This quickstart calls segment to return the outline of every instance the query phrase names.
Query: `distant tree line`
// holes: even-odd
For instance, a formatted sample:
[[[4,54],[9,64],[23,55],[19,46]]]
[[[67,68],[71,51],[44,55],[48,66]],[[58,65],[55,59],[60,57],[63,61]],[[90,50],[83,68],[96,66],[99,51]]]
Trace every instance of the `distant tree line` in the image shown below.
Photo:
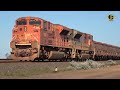
[[[6,59],[12,59],[10,54],[8,53],[5,54]]]

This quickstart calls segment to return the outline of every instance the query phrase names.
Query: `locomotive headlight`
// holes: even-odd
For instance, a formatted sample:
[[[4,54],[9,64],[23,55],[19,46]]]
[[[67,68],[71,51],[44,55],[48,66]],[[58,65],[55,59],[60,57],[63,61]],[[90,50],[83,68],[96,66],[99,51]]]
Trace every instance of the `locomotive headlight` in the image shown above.
[[[18,41],[15,41],[15,43],[18,43]]]
[[[33,41],[29,40],[29,44],[30,43]]]
[[[25,25],[24,27],[24,31],[26,32],[27,31],[27,27]]]

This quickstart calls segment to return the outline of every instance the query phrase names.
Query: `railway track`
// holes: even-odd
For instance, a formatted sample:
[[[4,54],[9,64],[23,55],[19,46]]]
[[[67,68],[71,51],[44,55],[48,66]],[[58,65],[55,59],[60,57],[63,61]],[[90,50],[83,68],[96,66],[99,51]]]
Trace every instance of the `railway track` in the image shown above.
[[[13,60],[11,59],[0,59],[1,60]]]
[[[52,62],[72,62],[70,61],[65,61],[53,60],[49,60],[51,61],[47,60],[43,61],[41,60],[37,61],[39,60],[33,61],[22,61],[18,60],[6,59],[0,59],[0,63],[13,63],[26,62],[47,62],[45,63]],[[110,61],[108,60],[105,60],[101,61],[95,61],[98,62],[102,63],[105,62],[103,63]],[[120,60],[112,60],[118,62],[120,63]],[[83,61],[77,61],[80,62],[85,62]]]
[[[0,59],[0,63],[13,63],[26,62],[67,62],[69,61],[65,61],[53,60],[48,61],[50,60],[43,60],[45,61],[40,60],[30,61],[25,61],[27,60],[23,61],[19,60],[7,59]]]
[[[0,59],[0,63],[12,63],[19,62],[21,61],[9,59]]]

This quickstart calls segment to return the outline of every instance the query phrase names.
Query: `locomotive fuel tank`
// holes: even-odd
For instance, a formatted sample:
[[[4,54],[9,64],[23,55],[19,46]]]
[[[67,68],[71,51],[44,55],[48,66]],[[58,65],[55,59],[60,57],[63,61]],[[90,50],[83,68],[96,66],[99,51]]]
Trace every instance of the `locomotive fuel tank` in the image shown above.
[[[65,57],[65,53],[64,52],[54,51],[50,51],[50,53],[48,59],[61,59]]]

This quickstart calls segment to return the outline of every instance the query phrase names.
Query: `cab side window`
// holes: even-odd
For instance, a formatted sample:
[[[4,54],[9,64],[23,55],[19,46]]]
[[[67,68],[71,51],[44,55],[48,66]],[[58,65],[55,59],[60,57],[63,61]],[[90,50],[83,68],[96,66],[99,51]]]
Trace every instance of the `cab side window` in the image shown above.
[[[89,36],[88,39],[91,39],[91,36]]]
[[[47,30],[47,22],[45,20],[43,23],[43,29],[46,30]]]
[[[50,31],[50,22],[48,22],[48,28]]]

